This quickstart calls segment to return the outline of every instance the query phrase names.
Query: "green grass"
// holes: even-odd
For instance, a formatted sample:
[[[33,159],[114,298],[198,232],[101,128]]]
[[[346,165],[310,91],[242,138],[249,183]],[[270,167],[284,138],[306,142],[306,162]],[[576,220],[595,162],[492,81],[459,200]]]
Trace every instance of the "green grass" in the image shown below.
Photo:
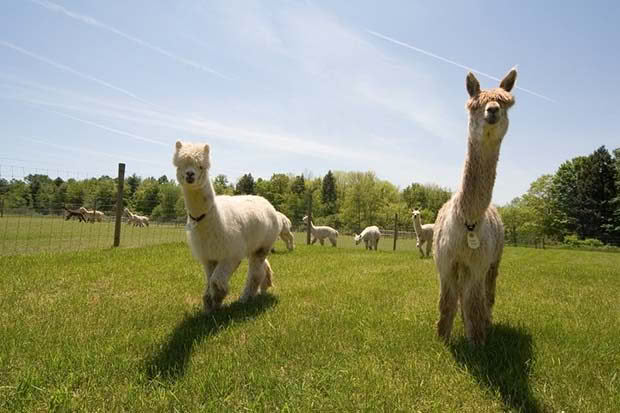
[[[437,288],[434,263],[412,251],[367,252],[359,249],[301,245],[290,254],[278,240],[277,253],[270,258],[276,275],[274,291],[243,306],[235,302],[243,286],[247,262],[232,277],[231,293],[221,311],[205,317],[200,310],[204,284],[201,269],[184,244],[179,243],[132,249],[107,249],[58,254],[0,257],[0,411],[389,411],[484,412],[488,411],[613,412],[620,406],[620,352],[620,254],[507,248],[501,265],[493,328],[486,346],[472,349],[464,339],[462,324],[457,319],[451,345],[442,344],[435,336]]]

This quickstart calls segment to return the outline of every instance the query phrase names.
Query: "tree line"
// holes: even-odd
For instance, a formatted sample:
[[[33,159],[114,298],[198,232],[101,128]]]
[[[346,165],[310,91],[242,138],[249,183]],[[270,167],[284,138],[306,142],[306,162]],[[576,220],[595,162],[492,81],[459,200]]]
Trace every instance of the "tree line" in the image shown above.
[[[555,173],[543,175],[534,181],[526,193],[500,208],[505,227],[507,241],[515,243],[529,242],[533,239],[572,242],[587,241],[591,245],[609,244],[620,245],[620,148],[615,149],[611,154],[603,145],[589,155],[576,157],[561,164]]]
[[[280,173],[274,173],[270,179],[255,178],[249,172],[232,184],[225,175],[214,176],[213,183],[217,194],[255,194],[265,197],[280,211],[289,217],[296,228],[300,228],[311,197],[313,218],[315,225],[329,225],[343,231],[358,231],[371,224],[386,229],[393,228],[396,213],[401,229],[412,229],[410,210],[414,208],[421,209],[423,223],[433,223],[439,209],[451,196],[451,191],[433,184],[412,183],[402,190],[388,181],[379,179],[373,171],[361,172],[328,171],[326,175],[319,177]],[[587,156],[580,156],[563,163],[553,175],[543,175],[532,183],[526,193],[499,208],[505,224],[507,242],[532,242],[533,238],[555,241],[591,239],[607,244],[620,245],[620,147],[611,153],[603,146]],[[40,214],[61,213],[65,205],[71,208],[83,206],[111,213],[115,209],[117,179],[107,176],[80,180],[55,178],[40,174],[31,174],[22,179],[0,179],[0,198],[5,209],[24,209],[33,210]],[[181,187],[167,176],[142,178],[134,174],[125,179],[123,199],[124,205],[141,215],[146,215],[157,221],[184,221],[185,213]]]

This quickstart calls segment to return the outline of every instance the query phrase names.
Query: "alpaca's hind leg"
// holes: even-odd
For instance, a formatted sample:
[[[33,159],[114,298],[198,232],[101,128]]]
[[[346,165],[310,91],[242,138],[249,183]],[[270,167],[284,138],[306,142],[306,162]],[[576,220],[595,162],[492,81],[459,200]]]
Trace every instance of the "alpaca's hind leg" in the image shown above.
[[[228,292],[228,282],[232,274],[236,269],[241,261],[239,260],[226,262],[222,261],[217,263],[211,274],[206,276],[208,277],[207,287],[203,296],[204,312],[208,313],[219,308],[221,305]],[[207,264],[206,271],[210,269],[212,264]]]
[[[330,242],[332,246],[332,247],[336,247],[337,245],[337,239],[335,238],[329,238]]]
[[[269,288],[273,286],[273,272],[269,262],[266,258],[264,262],[265,276],[260,286],[260,291],[261,293],[265,293]]]
[[[240,298],[240,302],[246,302],[248,299],[257,295],[259,287],[261,286],[267,275],[266,264],[265,266],[268,248],[262,248],[253,253],[249,258],[248,271],[245,288]]]
[[[487,329],[489,325],[489,315],[487,301],[486,302],[484,279],[476,278],[477,274],[471,274],[463,290],[462,305],[465,330],[467,338],[475,345],[484,344],[486,340]]]
[[[289,251],[292,251],[294,248],[294,238],[292,234],[290,232],[286,234],[286,246]]]
[[[379,239],[376,239],[374,245],[374,250],[377,251],[378,247]]]

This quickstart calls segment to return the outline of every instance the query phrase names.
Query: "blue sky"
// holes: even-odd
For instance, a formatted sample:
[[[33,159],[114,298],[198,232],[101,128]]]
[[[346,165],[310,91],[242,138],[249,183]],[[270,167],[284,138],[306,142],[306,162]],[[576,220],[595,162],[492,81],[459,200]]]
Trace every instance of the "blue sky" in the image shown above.
[[[493,202],[502,204],[525,192],[538,175],[553,173],[563,161],[606,145],[610,150],[620,146],[620,110],[614,99],[620,94],[619,2],[503,2],[493,1],[443,2],[388,1],[172,1],[7,0],[0,2],[0,173],[8,179],[20,170],[79,171],[82,176],[115,173],[117,162],[127,163],[127,172],[145,176],[173,175],[171,160],[175,140],[208,142],[212,149],[212,174],[226,174],[232,182],[245,173],[269,179],[274,171],[323,175],[329,170],[371,170],[402,188],[412,182],[433,183],[454,189],[459,181],[466,144],[465,66],[499,79],[516,64],[519,72],[510,128],[502,146]],[[479,74],[482,87],[495,87],[498,82]]]

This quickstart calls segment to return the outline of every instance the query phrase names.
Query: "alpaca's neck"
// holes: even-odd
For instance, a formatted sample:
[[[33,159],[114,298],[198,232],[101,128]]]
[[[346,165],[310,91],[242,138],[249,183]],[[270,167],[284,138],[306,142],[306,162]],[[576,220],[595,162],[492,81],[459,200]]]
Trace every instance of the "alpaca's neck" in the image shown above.
[[[415,233],[420,233],[422,228],[421,225],[420,217],[418,216],[419,217],[414,217],[413,220],[414,226],[414,230],[417,232]]]
[[[463,171],[460,187],[455,197],[455,202],[460,213],[468,224],[474,224],[478,222],[490,205],[496,176],[496,171],[501,140],[497,140],[486,137],[478,138],[470,136],[468,142],[468,148]]]
[[[207,177],[205,185],[199,188],[188,188],[183,185],[183,189],[186,209],[192,217],[197,218],[215,208],[215,193],[211,181]]]

